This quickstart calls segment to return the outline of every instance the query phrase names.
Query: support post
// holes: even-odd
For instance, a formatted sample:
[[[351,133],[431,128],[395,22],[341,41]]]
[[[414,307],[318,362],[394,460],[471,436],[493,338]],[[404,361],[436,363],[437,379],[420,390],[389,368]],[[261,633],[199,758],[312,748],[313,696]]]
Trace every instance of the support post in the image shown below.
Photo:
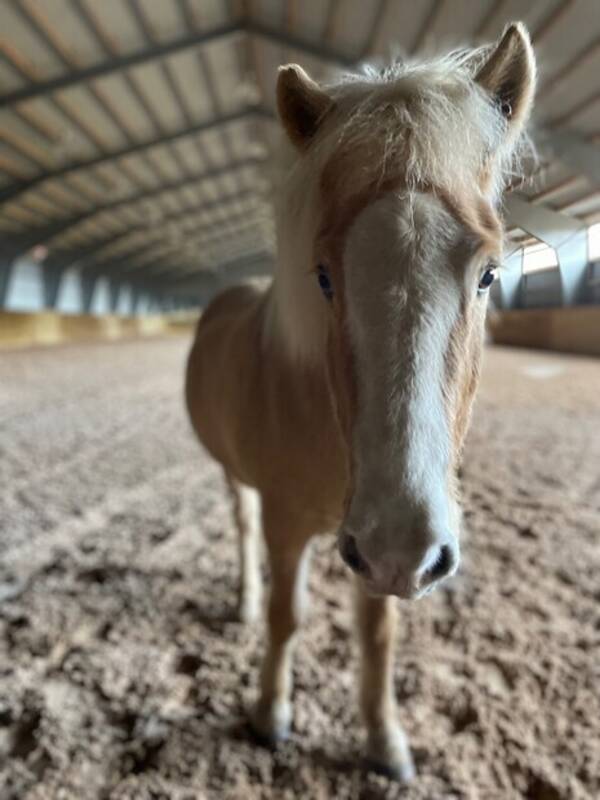
[[[109,305],[111,313],[116,313],[118,306],[120,293],[121,289],[121,285],[117,279],[113,277],[108,277],[109,301]]]
[[[13,256],[8,254],[4,254],[0,251],[0,309],[6,308],[11,278],[14,270],[14,264],[15,260]]]
[[[45,307],[53,309],[56,308],[57,301],[61,282],[65,269],[63,265],[54,262],[50,260],[47,260],[41,264],[43,285],[44,303]]]
[[[94,274],[84,273],[80,273],[80,280],[82,304],[84,313],[90,313],[92,305],[92,301],[94,292],[98,278],[98,276]]]
[[[138,287],[132,286],[130,298],[131,298],[131,314],[134,315],[136,314],[139,303],[141,296],[141,292]]]

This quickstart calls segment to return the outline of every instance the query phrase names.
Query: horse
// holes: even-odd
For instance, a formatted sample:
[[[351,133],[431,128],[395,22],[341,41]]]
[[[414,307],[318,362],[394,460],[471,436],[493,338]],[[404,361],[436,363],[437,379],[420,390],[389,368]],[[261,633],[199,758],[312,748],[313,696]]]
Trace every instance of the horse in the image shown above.
[[[499,204],[510,179],[517,174],[527,149],[526,127],[535,92],[536,64],[528,32],[521,23],[511,23],[495,44],[418,62],[368,65],[320,84],[294,63],[279,68],[276,90],[277,111],[283,134],[276,218],[278,252],[273,279],[267,287],[240,285],[220,293],[202,313],[187,364],[186,401],[192,425],[203,446],[223,466],[238,531],[241,572],[239,610],[242,620],[255,621],[261,609],[260,542],[263,534],[271,572],[267,649],[260,676],[260,695],[250,717],[254,732],[272,745],[289,735],[292,721],[291,657],[295,635],[303,615],[311,539],[317,535],[336,533],[339,553],[353,575],[361,653],[360,706],[366,729],[367,763],[402,782],[415,775],[408,740],[398,720],[393,687],[394,598],[414,599],[426,595],[458,569],[461,516],[457,473],[479,375],[488,289],[502,260],[503,226]]]

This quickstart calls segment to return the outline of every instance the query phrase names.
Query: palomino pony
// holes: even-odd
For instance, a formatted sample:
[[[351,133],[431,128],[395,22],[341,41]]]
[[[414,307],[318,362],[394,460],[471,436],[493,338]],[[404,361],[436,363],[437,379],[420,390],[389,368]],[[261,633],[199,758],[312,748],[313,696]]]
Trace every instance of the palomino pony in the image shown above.
[[[487,291],[502,256],[503,226],[496,210],[509,173],[514,170],[535,88],[535,61],[526,29],[512,23],[496,45],[419,64],[399,64],[342,76],[335,84],[319,86],[297,65],[282,67],[278,75],[277,102],[288,150],[278,209],[278,262],[274,280],[266,290],[241,285],[218,296],[202,316],[188,364],[186,394],[191,421],[203,445],[224,466],[239,531],[241,564],[240,614],[249,621],[260,612],[259,511],[270,562],[269,642],[260,680],[260,696],[251,719],[256,732],[273,742],[287,735],[291,722],[291,645],[302,614],[309,540],[317,534],[337,531],[339,553],[356,577],[358,628],[363,652],[360,697],[370,763],[406,781],[414,774],[409,748],[396,716],[393,682],[394,595],[412,599],[427,594],[458,567],[460,514],[457,493],[457,468],[479,374]]]

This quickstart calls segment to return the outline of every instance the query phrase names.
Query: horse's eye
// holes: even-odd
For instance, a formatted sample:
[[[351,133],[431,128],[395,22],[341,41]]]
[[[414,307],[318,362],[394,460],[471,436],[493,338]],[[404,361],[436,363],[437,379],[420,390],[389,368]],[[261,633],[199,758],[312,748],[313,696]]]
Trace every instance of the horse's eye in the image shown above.
[[[493,282],[495,278],[495,266],[490,264],[482,274],[478,286],[478,291],[483,292],[487,291]]]
[[[317,270],[317,276],[319,285],[323,293],[327,300],[331,301],[333,297],[333,289],[327,269],[322,265],[318,265]]]

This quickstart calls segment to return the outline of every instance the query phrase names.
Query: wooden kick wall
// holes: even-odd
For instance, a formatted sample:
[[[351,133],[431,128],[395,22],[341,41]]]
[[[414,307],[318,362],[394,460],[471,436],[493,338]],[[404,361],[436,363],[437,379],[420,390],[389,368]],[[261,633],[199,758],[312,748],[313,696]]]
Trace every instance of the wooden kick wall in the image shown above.
[[[487,323],[493,341],[499,344],[579,354],[600,356],[600,305],[555,308],[497,311],[491,313]]]
[[[50,345],[70,342],[105,341],[134,337],[160,335],[193,330],[197,316],[192,312],[135,316],[76,314],[63,314],[51,311],[22,312],[10,311],[0,311],[0,348],[9,348],[40,345]]]

